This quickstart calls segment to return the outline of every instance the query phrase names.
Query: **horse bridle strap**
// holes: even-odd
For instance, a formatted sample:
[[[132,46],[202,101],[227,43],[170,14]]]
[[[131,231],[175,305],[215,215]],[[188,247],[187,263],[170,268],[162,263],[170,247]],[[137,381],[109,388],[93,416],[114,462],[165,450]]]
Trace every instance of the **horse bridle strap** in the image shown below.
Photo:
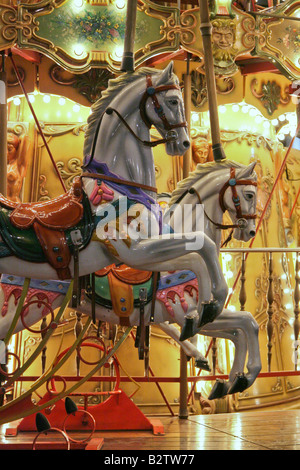
[[[224,202],[224,194],[228,187],[230,187],[232,192],[232,200],[235,206],[238,219],[254,219],[258,216],[255,214],[242,214],[239,195],[238,197],[236,186],[239,185],[248,185],[257,186],[257,182],[249,180],[243,180],[245,179],[237,180],[235,177],[235,168],[230,168],[230,177],[228,181],[224,185],[221,190],[219,194],[219,202],[220,206],[225,213],[226,209]]]
[[[147,100],[151,98],[156,113],[163,123],[165,130],[169,131],[178,128],[183,127],[187,127],[187,121],[177,124],[170,124],[165,115],[163,108],[160,104],[156,95],[161,92],[167,91],[173,89],[181,91],[180,87],[174,84],[172,85],[165,85],[154,87],[152,83],[152,79],[150,75],[147,75],[146,78],[147,83],[147,87],[145,92],[140,102],[139,108],[141,116],[146,126],[150,129],[152,124],[147,117],[145,108]]]
[[[240,179],[242,180],[236,180],[235,175],[235,169],[231,167],[230,172],[230,176],[229,180],[225,183],[221,190],[219,194],[219,203],[222,210],[224,212],[227,210],[224,203],[224,195],[227,188],[231,186],[232,194],[232,199],[236,209],[238,224],[222,224],[214,222],[208,215],[204,208],[204,213],[208,220],[213,224],[219,229],[238,228],[245,228],[243,222],[250,219],[256,219],[258,215],[254,214],[243,214],[241,208],[240,203],[240,199],[237,193],[236,186],[239,185],[248,185],[257,186],[257,182],[254,182],[250,180]],[[196,194],[198,198],[200,204],[204,206],[202,202],[201,197],[199,193],[196,189],[192,187],[188,192],[192,194]]]
[[[128,130],[135,138],[137,140],[143,145],[149,147],[154,147],[161,144],[165,143],[169,141],[174,140],[173,138],[168,138],[160,139],[153,141],[147,141],[140,139],[130,126],[128,124],[121,114],[114,108],[109,107],[105,110],[106,114],[110,115],[113,113],[115,113]]]
[[[103,175],[100,173],[92,173],[86,172],[88,173],[82,173],[80,177],[82,178],[84,177],[91,178],[108,181],[128,186],[135,187],[145,190],[157,193],[157,188],[155,187],[149,186],[144,184],[138,183],[133,182],[121,179],[112,177],[107,175]]]

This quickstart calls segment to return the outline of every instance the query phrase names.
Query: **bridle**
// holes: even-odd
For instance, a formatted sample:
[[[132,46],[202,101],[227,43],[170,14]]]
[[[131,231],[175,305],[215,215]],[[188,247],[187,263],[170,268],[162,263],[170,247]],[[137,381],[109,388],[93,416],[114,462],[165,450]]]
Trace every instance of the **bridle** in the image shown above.
[[[89,162],[82,168],[87,169],[89,165],[93,160],[97,138],[104,115],[106,114],[110,115],[114,113],[117,115],[120,120],[132,135],[143,145],[149,147],[154,147],[160,144],[170,142],[174,142],[178,136],[174,129],[183,127],[187,127],[187,122],[185,121],[178,124],[170,124],[165,114],[162,106],[160,105],[156,95],[159,93],[173,89],[181,91],[180,87],[176,84],[164,85],[156,87],[153,87],[151,75],[146,75],[146,90],[143,95],[140,102],[139,107],[141,117],[146,126],[150,129],[152,124],[148,118],[146,112],[146,104],[148,99],[151,98],[154,106],[154,109],[158,116],[161,120],[164,128],[167,132],[165,138],[154,141],[145,141],[139,138],[120,113],[115,108],[109,107],[104,111],[98,123],[93,142],[91,152],[89,156]],[[131,186],[139,187],[148,191],[157,192],[155,187],[148,186],[123,180],[117,180],[113,178],[101,175],[101,179],[117,182]],[[80,176],[91,176],[95,178],[99,175],[95,174],[91,175],[86,173]]]
[[[243,185],[248,185],[257,186],[257,182],[251,180],[243,179],[237,180],[235,176],[235,168],[230,168],[230,177],[226,183],[224,184],[219,193],[219,204],[223,212],[227,210],[225,206],[224,199],[225,191],[229,188],[231,188],[232,196],[232,200],[235,206],[237,223],[235,224],[221,224],[214,221],[209,217],[204,208],[204,213],[208,220],[212,223],[219,229],[238,228],[242,230],[246,229],[248,225],[248,220],[255,219],[257,218],[257,214],[243,214],[241,208],[240,199],[238,195],[236,186]],[[204,206],[199,192],[193,187],[186,191],[191,194],[195,194],[198,198],[200,204]]]
[[[139,107],[140,111],[141,117],[146,126],[150,129],[152,124],[149,120],[146,114],[146,104],[148,99],[151,98],[155,111],[158,116],[161,120],[163,124],[164,129],[168,131],[172,131],[174,129],[183,127],[187,127],[187,123],[188,122],[184,121],[178,124],[170,124],[164,112],[162,105],[160,105],[156,94],[173,89],[181,91],[180,87],[174,84],[172,85],[165,85],[154,87],[152,83],[152,79],[150,75],[147,75],[146,78],[147,87],[145,92],[141,99]],[[169,135],[172,136],[172,134]]]
[[[167,131],[165,138],[154,141],[145,141],[139,138],[120,113],[115,108],[109,107],[106,109],[104,113],[109,114],[115,113],[131,134],[141,143],[145,146],[152,147],[169,142],[174,142],[179,135],[173,130],[177,128],[187,127],[187,122],[185,121],[178,124],[170,124],[166,116],[162,105],[160,105],[156,94],[174,89],[181,91],[180,87],[177,84],[163,85],[157,87],[153,87],[151,75],[146,75],[146,89],[140,101],[139,108],[141,117],[146,126],[150,129],[152,125],[146,114],[146,104],[148,99],[151,98],[155,112],[161,120],[163,124],[163,128]]]

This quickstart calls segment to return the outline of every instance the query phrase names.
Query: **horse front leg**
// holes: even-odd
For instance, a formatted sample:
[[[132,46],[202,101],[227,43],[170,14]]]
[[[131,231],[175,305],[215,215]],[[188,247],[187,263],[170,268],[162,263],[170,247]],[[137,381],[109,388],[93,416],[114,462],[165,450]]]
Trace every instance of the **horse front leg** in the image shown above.
[[[229,380],[227,383],[220,381],[215,386],[210,396],[210,399],[219,398],[227,394],[231,394],[241,392],[248,388],[253,384],[261,369],[261,362],[258,337],[259,328],[257,323],[250,312],[232,312],[228,310],[224,310],[215,322],[206,326],[198,332],[207,336],[229,339],[235,344],[235,353],[233,365],[229,376]],[[248,360],[246,365],[247,373],[244,373],[244,369],[247,353],[248,355]]]
[[[202,325],[215,319],[222,311],[228,292],[228,288],[221,268],[215,243],[207,236],[202,232],[196,232],[193,236],[196,241],[191,244],[191,234],[170,234],[166,236],[162,235],[152,239],[142,239],[135,243],[131,244],[130,248],[119,240],[111,242],[114,246],[118,253],[118,257],[126,264],[138,269],[153,271],[164,271],[181,270],[187,267],[194,272],[197,277],[199,283],[203,276],[207,276],[205,293],[208,303],[203,306],[201,303],[202,299],[199,299],[197,309],[199,317],[199,324]],[[210,302],[211,293],[214,301]],[[195,328],[200,325],[195,325]]]
[[[207,358],[205,358],[197,348],[197,347],[192,344],[189,340],[180,341],[180,333],[177,328],[173,325],[166,322],[158,324],[159,326],[165,333],[176,341],[182,348],[185,353],[189,358],[194,356],[195,362],[196,367],[209,372],[211,371]]]

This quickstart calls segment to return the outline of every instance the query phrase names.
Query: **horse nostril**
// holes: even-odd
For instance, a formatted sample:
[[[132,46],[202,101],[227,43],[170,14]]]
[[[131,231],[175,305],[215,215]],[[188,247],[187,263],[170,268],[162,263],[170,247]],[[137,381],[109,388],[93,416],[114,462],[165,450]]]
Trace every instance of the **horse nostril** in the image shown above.
[[[183,144],[183,145],[187,150],[190,146],[190,142],[188,141],[184,141]]]
[[[251,237],[254,237],[256,233],[256,231],[255,230],[251,230],[249,233]]]

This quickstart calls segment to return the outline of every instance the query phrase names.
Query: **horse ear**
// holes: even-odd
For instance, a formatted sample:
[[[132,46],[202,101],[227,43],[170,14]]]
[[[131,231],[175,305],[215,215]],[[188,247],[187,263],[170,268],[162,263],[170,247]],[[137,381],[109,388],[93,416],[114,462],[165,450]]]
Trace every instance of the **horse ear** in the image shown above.
[[[255,161],[253,162],[243,169],[242,169],[238,175],[238,178],[241,179],[245,179],[251,176],[254,170],[255,166],[257,162]]]
[[[171,61],[168,65],[163,71],[158,80],[157,86],[158,85],[162,83],[165,83],[171,80],[173,73],[173,69],[174,69],[173,65],[173,61]]]

